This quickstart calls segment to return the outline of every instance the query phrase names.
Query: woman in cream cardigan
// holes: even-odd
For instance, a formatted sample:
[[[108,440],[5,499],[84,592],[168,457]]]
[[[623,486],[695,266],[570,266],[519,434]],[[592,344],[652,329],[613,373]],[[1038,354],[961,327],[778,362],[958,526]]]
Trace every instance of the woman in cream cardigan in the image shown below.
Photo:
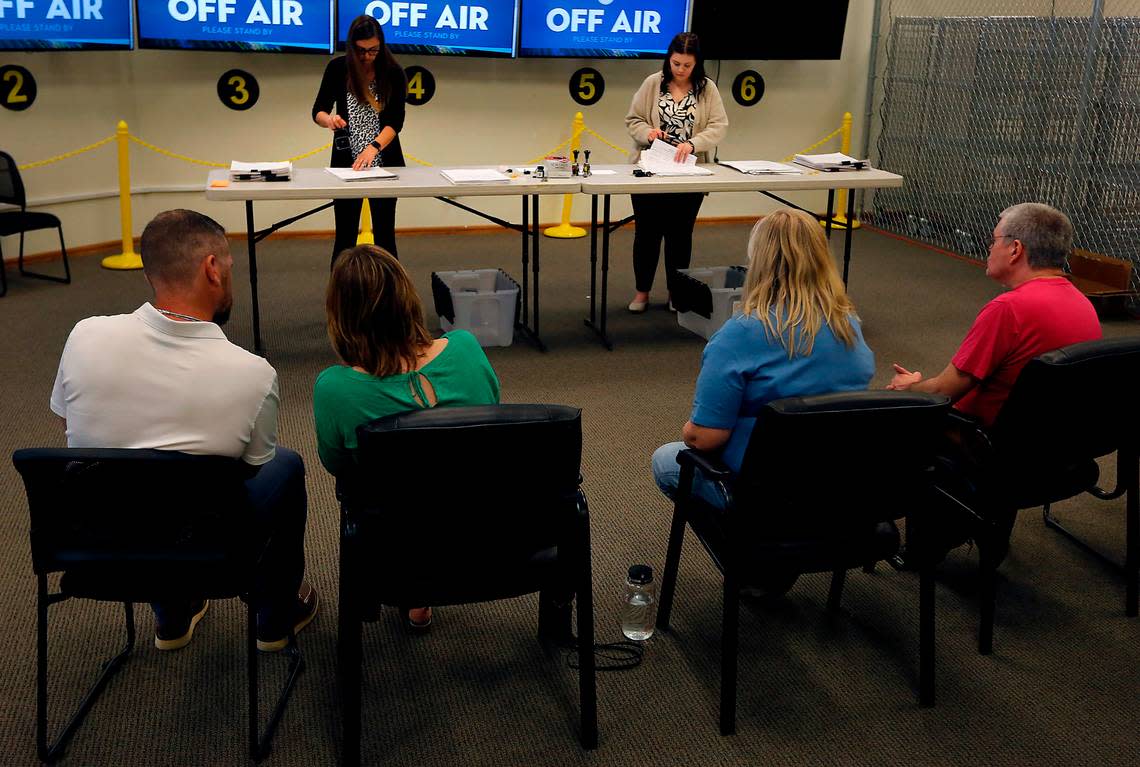
[[[639,153],[657,139],[676,146],[675,160],[682,161],[695,152],[698,162],[708,162],[713,148],[725,137],[728,122],[721,97],[715,84],[705,76],[704,63],[698,37],[691,33],[680,33],[670,43],[661,70],[647,77],[634,95],[625,123],[636,146],[630,161],[636,163]],[[631,198],[635,216],[633,259],[637,292],[627,308],[636,314],[647,310],[663,238],[665,243],[666,278],[671,295],[677,269],[688,268],[691,257],[693,227],[704,196],[701,192],[672,194],[632,194]]]

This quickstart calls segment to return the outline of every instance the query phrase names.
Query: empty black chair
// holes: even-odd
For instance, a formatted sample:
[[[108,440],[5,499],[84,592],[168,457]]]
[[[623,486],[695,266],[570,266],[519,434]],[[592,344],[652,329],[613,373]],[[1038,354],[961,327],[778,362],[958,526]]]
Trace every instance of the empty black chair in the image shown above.
[[[846,571],[892,557],[899,547],[899,533],[894,521],[907,516],[908,531],[920,528],[932,495],[931,470],[935,448],[943,428],[950,400],[941,396],[886,391],[845,393],[781,399],[762,408],[737,476],[714,456],[689,449],[678,455],[681,473],[670,533],[657,622],[657,628],[668,631],[685,527],[690,526],[723,576],[720,732],[725,735],[735,732],[739,596],[743,587],[785,590],[800,573],[832,572],[828,608],[838,609]],[[920,702],[926,706],[934,703],[934,585],[932,564],[928,560],[920,569]],[[689,493],[696,471],[720,483],[728,501],[726,510],[715,509]]]
[[[1126,577],[1125,614],[1136,617],[1140,576],[1140,489],[1138,485],[1138,447],[1140,443],[1140,406],[1133,388],[1140,379],[1140,337],[1081,342],[1040,356],[1025,365],[992,427],[986,430],[964,416],[955,416],[961,448],[941,460],[935,483],[946,502],[945,513],[958,514],[978,544],[981,575],[979,653],[992,652],[996,571],[1008,546],[1009,522],[1018,510],[1044,506],[1047,525],[1064,531],[1049,515],[1049,505],[1087,491],[1107,500],[1126,496],[1126,561],[1124,567],[1114,564]],[[1095,459],[1117,452],[1116,489],[1107,492],[1097,487],[1100,471]]]
[[[17,206],[20,210],[0,210],[0,238],[15,234],[20,234],[18,266],[21,275],[68,284],[71,280],[68,259],[62,233],[62,226],[58,217],[48,212],[27,212],[25,189],[17,166],[12,156],[0,150],[0,204]],[[58,230],[65,276],[49,275],[30,271],[24,268],[24,232],[52,228]],[[2,248],[0,250],[0,298],[6,294],[7,282],[3,264]]]
[[[539,592],[538,638],[549,648],[570,642],[572,599],[577,598],[581,745],[588,749],[597,746],[597,726],[589,522],[586,498],[580,487],[581,411],[557,405],[495,405],[425,410],[382,418],[358,427],[358,473],[337,478],[342,502],[340,609],[340,675],[344,713],[344,764],[360,763],[362,621],[375,617],[378,605],[405,607],[483,602]]]
[[[171,451],[112,449],[27,449],[15,451],[12,461],[24,480],[31,520],[30,532],[33,566],[38,582],[37,748],[42,762],[57,759],[110,678],[127,659],[136,640],[132,603],[246,597],[253,584],[253,573],[261,552],[243,482],[245,471],[239,461],[227,458],[189,455]],[[48,607],[73,597],[124,603],[127,644],[110,660],[56,741],[48,745]],[[263,758],[303,662],[293,636],[286,651],[290,659],[288,678],[263,735],[259,737],[255,606],[247,599],[247,634],[250,756]],[[57,593],[48,592],[48,574],[62,573]]]

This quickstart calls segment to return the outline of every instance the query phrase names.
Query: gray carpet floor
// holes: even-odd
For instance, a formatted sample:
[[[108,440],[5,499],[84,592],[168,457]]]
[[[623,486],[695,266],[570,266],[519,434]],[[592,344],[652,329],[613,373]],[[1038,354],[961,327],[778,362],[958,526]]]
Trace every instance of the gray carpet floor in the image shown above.
[[[585,754],[577,745],[577,687],[574,672],[545,656],[534,641],[536,598],[438,610],[436,628],[426,637],[407,636],[392,610],[365,631],[365,763],[404,765],[638,764],[779,765],[889,764],[910,765],[1135,765],[1140,763],[1140,621],[1123,617],[1123,583],[1107,569],[1042,526],[1039,512],[1022,512],[1001,574],[994,655],[976,655],[977,586],[976,551],[960,548],[939,568],[936,708],[917,706],[917,578],[880,565],[875,574],[852,573],[839,614],[824,611],[827,575],[803,577],[782,603],[746,602],[741,615],[739,734],[724,739],[717,732],[720,604],[716,571],[690,536],[684,551],[672,633],[651,639],[640,668],[599,675],[600,748]],[[542,246],[542,331],[550,352],[542,354],[525,342],[488,350],[507,402],[558,402],[583,408],[585,488],[591,507],[597,637],[616,641],[623,572],[633,562],[662,567],[670,507],[653,487],[647,463],[655,446],[676,438],[689,410],[703,343],[660,307],[636,317],[623,310],[632,290],[629,230],[616,233],[610,304],[614,351],[607,352],[583,325],[589,291],[587,242],[544,240]],[[64,287],[21,278],[9,270],[10,294],[0,302],[0,573],[9,587],[0,605],[0,633],[7,648],[0,675],[0,763],[34,764],[35,597],[23,486],[7,458],[14,448],[62,444],[62,432],[47,403],[60,352],[72,324],[87,315],[129,312],[149,296],[142,274],[103,271],[96,256],[74,258],[75,283]],[[340,755],[335,677],[338,514],[331,480],[317,460],[310,407],[315,374],[335,361],[324,333],[323,306],[328,240],[270,240],[260,247],[262,319],[268,358],[279,372],[282,390],[281,442],[300,451],[309,469],[308,574],[322,594],[321,614],[299,639],[308,663],[275,740],[269,765],[334,765]],[[171,654],[152,649],[150,609],[140,608],[141,644],[73,740],[63,764],[204,765],[244,763],[245,756],[243,612],[232,600],[214,604],[188,649]],[[1001,290],[973,265],[866,230],[856,233],[850,287],[878,366],[873,386],[886,384],[892,361],[933,374],[946,364],[980,306]],[[121,613],[114,605],[70,601],[52,609],[52,719],[56,727],[121,637]],[[501,266],[519,278],[518,245],[514,234],[474,233],[403,237],[400,254],[429,305],[431,270]],[[1055,511],[1101,549],[1123,558],[1123,501],[1103,502],[1086,497],[1060,504]],[[748,226],[712,223],[697,228],[694,263],[742,263]],[[234,241],[236,309],[226,333],[238,344],[252,346],[244,244]],[[825,479],[829,465],[859,447],[840,436],[810,457]],[[410,482],[440,481],[456,457],[440,450]],[[263,664],[265,694],[282,679],[284,664],[271,657]],[[1134,320],[1105,321],[1106,336],[1140,333]],[[913,499],[884,497],[883,502],[907,506]]]

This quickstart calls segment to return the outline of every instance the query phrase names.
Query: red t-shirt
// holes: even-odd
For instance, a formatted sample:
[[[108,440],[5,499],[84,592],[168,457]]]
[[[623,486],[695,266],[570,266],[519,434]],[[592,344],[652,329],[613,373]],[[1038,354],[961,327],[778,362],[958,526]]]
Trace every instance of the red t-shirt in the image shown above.
[[[954,367],[978,380],[978,384],[955,404],[956,409],[980,419],[985,426],[992,425],[1022,368],[1034,357],[1070,344],[1102,338],[1101,328],[1095,311],[1088,299],[1063,276],[1032,279],[997,297],[983,307],[952,360]]]

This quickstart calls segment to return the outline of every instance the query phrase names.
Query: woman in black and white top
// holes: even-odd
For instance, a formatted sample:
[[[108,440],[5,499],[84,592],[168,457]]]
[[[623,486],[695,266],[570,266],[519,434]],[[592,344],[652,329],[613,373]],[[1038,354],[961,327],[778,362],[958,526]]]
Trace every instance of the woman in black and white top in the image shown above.
[[[725,137],[728,122],[717,86],[705,76],[704,63],[697,35],[683,32],[671,40],[661,70],[647,77],[633,98],[625,123],[636,145],[629,162],[637,162],[639,153],[657,139],[676,146],[675,159],[679,162],[696,153],[698,162],[709,162],[709,152]],[[688,268],[691,258],[693,227],[704,196],[700,193],[631,194],[635,218],[633,257],[637,292],[627,308],[634,313],[644,312],[647,308],[663,239],[665,244],[666,277],[671,293],[677,269]]]
[[[327,66],[312,109],[312,118],[319,126],[335,131],[331,166],[360,170],[376,166],[405,166],[399,138],[404,123],[407,86],[405,74],[385,44],[382,28],[374,17],[363,15],[354,19],[348,31],[345,56],[334,58]],[[341,251],[356,244],[361,206],[357,199],[334,200],[336,228],[333,262]],[[397,254],[394,234],[396,198],[369,199],[375,243],[393,255]]]

